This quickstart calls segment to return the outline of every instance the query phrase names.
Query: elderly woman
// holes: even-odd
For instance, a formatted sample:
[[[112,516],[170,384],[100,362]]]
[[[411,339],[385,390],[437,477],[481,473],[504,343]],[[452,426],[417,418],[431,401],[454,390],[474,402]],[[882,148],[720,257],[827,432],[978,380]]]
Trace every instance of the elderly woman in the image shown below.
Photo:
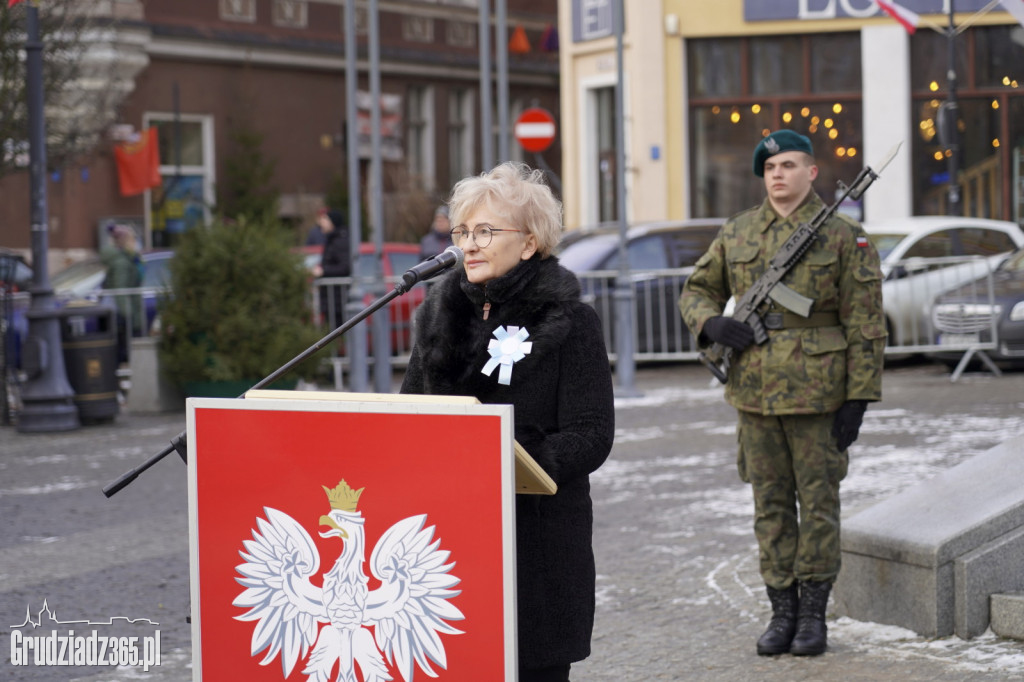
[[[611,375],[599,321],[593,309],[580,301],[579,281],[551,255],[561,233],[561,205],[543,181],[542,172],[507,162],[480,176],[465,178],[454,186],[450,202],[452,242],[465,252],[463,268],[449,273],[431,288],[417,315],[417,338],[402,387],[402,393],[476,396],[483,403],[514,404],[516,438],[559,486],[554,496],[520,495],[516,498],[519,676],[521,682],[568,680],[571,663],[588,657],[595,609],[595,568],[592,547],[592,511],[589,477],[607,458],[613,441],[614,417]],[[494,365],[488,352],[489,341],[517,327],[532,345],[530,352],[511,365]]]

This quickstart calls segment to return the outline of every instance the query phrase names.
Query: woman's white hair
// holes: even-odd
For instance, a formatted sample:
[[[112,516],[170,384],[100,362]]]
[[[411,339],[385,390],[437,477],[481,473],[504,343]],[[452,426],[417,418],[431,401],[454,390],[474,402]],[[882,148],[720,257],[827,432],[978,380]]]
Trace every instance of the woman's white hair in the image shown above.
[[[545,182],[543,172],[521,163],[505,162],[482,174],[465,178],[456,183],[448,203],[454,226],[463,225],[466,218],[483,205],[514,226],[525,230],[536,238],[538,252],[542,258],[547,258],[558,244],[562,230],[562,205]]]

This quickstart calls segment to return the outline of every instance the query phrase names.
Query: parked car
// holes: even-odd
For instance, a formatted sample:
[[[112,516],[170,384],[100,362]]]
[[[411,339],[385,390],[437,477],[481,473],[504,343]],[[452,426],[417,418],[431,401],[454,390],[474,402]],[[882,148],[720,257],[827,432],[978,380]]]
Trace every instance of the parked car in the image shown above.
[[[413,338],[413,320],[415,311],[423,301],[426,289],[422,284],[418,284],[405,294],[390,301],[387,306],[390,325],[392,353],[396,355],[409,353]],[[396,242],[384,242],[382,246],[382,267],[388,291],[394,288],[395,278],[400,278],[406,271],[421,261],[419,244]],[[374,244],[362,243],[355,264],[354,276],[365,280],[374,274]],[[322,245],[298,247],[298,251],[303,254],[306,267],[310,270],[321,261]],[[333,303],[328,306],[328,319],[320,321],[332,329],[342,324],[349,314],[346,310],[336,310]],[[374,301],[374,292],[367,291],[363,298],[363,305],[368,305]],[[343,289],[340,299],[343,307],[348,300],[347,291]]]
[[[639,224],[628,229],[626,251],[634,297],[634,320],[637,332],[635,351],[639,353],[670,353],[692,350],[690,334],[682,320],[677,305],[682,286],[697,260],[704,254],[725,221],[717,218]],[[563,247],[558,256],[561,263],[580,277],[584,300],[594,306],[603,323],[606,345],[614,352],[615,282],[619,264],[619,229],[614,227],[601,227],[593,230]]]
[[[964,284],[937,297],[932,308],[933,323],[938,335],[938,345],[958,346],[962,348],[973,343],[990,343],[994,330],[998,344],[994,351],[986,351],[991,359],[1024,364],[1024,247],[1016,251],[1000,265],[990,278],[984,277]],[[955,360],[962,352],[951,354],[937,354],[938,359]]]
[[[0,247],[0,290],[6,293],[11,293],[27,289],[33,279],[33,271],[20,253],[9,249]]]
[[[73,264],[53,275],[50,279],[56,297],[60,300],[90,300],[106,305],[113,305],[110,296],[104,293],[103,284],[106,274],[106,266],[99,257],[94,257]],[[155,250],[142,253],[141,258],[144,265],[144,272],[140,288],[151,290],[142,294],[145,317],[145,329],[150,330],[157,315],[158,300],[162,291],[169,286],[170,276],[168,267],[174,251],[164,250]]]
[[[73,302],[91,301],[106,305],[113,305],[110,296],[104,293],[103,284],[106,274],[106,267],[98,256],[76,262],[49,277],[57,307]],[[8,367],[21,367],[21,346],[28,333],[28,323],[25,314],[32,302],[25,289],[34,275],[31,267],[23,263],[22,274],[25,284],[19,287],[24,290],[14,298],[5,316],[8,321],[5,331],[8,362]],[[143,294],[144,311],[146,316],[145,329],[149,330],[156,317],[159,292],[167,286],[168,276],[167,266],[173,251],[152,251],[141,254],[146,268],[141,286],[152,290]]]
[[[930,307],[937,294],[983,275],[996,268],[1009,252],[1024,244],[1024,232],[1016,223],[988,219],[950,216],[903,217],[883,222],[865,223],[864,227],[879,252],[883,276],[883,299],[890,346],[908,346],[933,345],[937,340],[931,321]]]

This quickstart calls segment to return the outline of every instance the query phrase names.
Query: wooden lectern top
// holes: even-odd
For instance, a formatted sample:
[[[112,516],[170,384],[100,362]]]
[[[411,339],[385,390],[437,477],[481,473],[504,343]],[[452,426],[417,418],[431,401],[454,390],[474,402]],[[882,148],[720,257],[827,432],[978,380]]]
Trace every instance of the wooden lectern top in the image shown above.
[[[410,394],[357,393],[347,392],[268,390],[250,390],[245,393],[245,399],[318,400],[379,403],[390,402],[429,404],[460,404],[469,405],[480,404],[479,400],[472,396],[445,396]],[[557,485],[543,469],[516,440],[514,444],[515,460],[515,488],[517,494],[536,494],[553,495],[557,490]]]

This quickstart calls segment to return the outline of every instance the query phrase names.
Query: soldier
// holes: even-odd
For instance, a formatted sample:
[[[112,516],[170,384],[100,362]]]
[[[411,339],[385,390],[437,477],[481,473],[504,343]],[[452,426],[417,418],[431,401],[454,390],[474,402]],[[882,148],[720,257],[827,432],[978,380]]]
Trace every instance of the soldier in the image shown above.
[[[760,312],[770,337],[764,345],[755,345],[752,327],[722,314],[729,297],[740,297],[759,278],[776,252],[800,223],[811,221],[824,204],[811,186],[818,173],[809,137],[783,129],[765,136],[753,151],[753,174],[764,179],[768,197],[761,205],[730,218],[684,285],[679,305],[685,323],[696,332],[701,346],[716,342],[734,350],[724,395],[738,411],[738,469],[741,480],[752,484],[755,506],[754,530],[759,546],[760,569],[772,608],[772,621],[757,643],[757,654],[820,655],[827,647],[825,612],[830,589],[840,570],[840,483],[847,471],[849,445],[857,439],[867,403],[880,400],[885,332],[882,312],[881,275],[878,255],[859,223],[837,213],[824,224],[811,247],[784,278],[790,289],[815,300],[810,317],[803,317],[773,304]]]

